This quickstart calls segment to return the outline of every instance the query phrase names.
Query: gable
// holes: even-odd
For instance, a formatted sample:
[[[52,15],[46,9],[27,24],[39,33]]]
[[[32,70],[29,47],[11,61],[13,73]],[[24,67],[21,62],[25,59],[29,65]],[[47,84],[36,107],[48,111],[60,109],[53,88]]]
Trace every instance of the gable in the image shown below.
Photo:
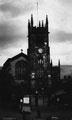
[[[26,70],[27,68],[27,66],[29,62],[28,61],[28,56],[23,53],[21,53],[17,55],[11,58],[10,58],[4,63],[3,68],[7,69],[5,70],[9,70],[9,72],[13,75],[11,76],[15,76],[15,70],[16,64],[21,62],[21,60]]]
[[[25,65],[26,64],[28,63],[28,59],[24,56],[20,56],[22,55],[12,58],[12,61],[10,61],[11,69],[10,73],[11,72],[13,75],[14,77],[15,75],[15,68],[16,64],[20,62],[21,61],[23,61]]]
[[[11,61],[14,61],[22,57],[27,60],[28,58],[28,56],[23,53],[21,53],[11,58]]]

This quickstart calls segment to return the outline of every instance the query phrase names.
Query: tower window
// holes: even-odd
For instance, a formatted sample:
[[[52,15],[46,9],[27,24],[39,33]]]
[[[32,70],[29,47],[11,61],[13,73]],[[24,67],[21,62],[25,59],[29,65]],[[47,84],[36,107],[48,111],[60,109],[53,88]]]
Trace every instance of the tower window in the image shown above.
[[[37,76],[39,77],[43,77],[44,75],[44,71],[42,67],[40,67],[37,71]]]
[[[38,59],[38,64],[43,64],[43,60],[41,58],[39,61]]]
[[[40,63],[41,65],[42,61],[40,58]]]

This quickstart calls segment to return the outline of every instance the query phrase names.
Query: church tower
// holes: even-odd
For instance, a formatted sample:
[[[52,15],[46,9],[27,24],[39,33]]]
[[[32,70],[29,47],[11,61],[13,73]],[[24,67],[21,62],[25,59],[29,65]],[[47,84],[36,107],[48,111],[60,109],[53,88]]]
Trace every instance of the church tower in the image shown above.
[[[31,73],[33,78],[47,78],[50,74],[50,52],[49,41],[49,37],[48,22],[48,17],[46,14],[46,20],[45,25],[43,21],[41,21],[43,22],[39,21],[39,26],[35,27],[37,26],[34,26],[33,15],[31,15],[31,20],[28,20],[28,55],[30,59],[31,65]]]

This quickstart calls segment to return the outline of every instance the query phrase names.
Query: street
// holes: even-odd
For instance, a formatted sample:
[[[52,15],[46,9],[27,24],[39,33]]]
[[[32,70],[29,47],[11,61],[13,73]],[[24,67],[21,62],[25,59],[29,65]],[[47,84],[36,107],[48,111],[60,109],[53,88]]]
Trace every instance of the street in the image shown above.
[[[60,110],[56,110],[55,107],[51,106],[53,107],[49,107],[51,108],[45,110],[45,109],[42,108],[44,107],[40,108],[32,108],[32,112],[29,114],[30,113],[26,114],[26,119],[29,120],[49,120],[51,116],[52,119],[50,120],[72,120],[72,110],[64,110],[66,111],[62,110],[64,111]],[[14,109],[0,108],[0,120],[23,120],[23,116],[21,112]],[[40,116],[38,116],[37,112],[39,111],[40,109]]]

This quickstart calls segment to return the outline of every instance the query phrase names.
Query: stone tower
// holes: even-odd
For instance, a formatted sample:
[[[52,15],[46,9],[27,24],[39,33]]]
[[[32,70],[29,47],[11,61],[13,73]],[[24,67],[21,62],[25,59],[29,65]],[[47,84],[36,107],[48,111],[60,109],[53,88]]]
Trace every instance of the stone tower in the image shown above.
[[[31,65],[31,73],[33,78],[47,78],[50,74],[50,51],[49,42],[49,38],[48,23],[48,17],[46,14],[46,20],[45,25],[43,21],[41,23],[39,20],[39,26],[35,27],[37,26],[34,26],[33,15],[31,15],[31,20],[28,20],[28,55],[30,59]]]

